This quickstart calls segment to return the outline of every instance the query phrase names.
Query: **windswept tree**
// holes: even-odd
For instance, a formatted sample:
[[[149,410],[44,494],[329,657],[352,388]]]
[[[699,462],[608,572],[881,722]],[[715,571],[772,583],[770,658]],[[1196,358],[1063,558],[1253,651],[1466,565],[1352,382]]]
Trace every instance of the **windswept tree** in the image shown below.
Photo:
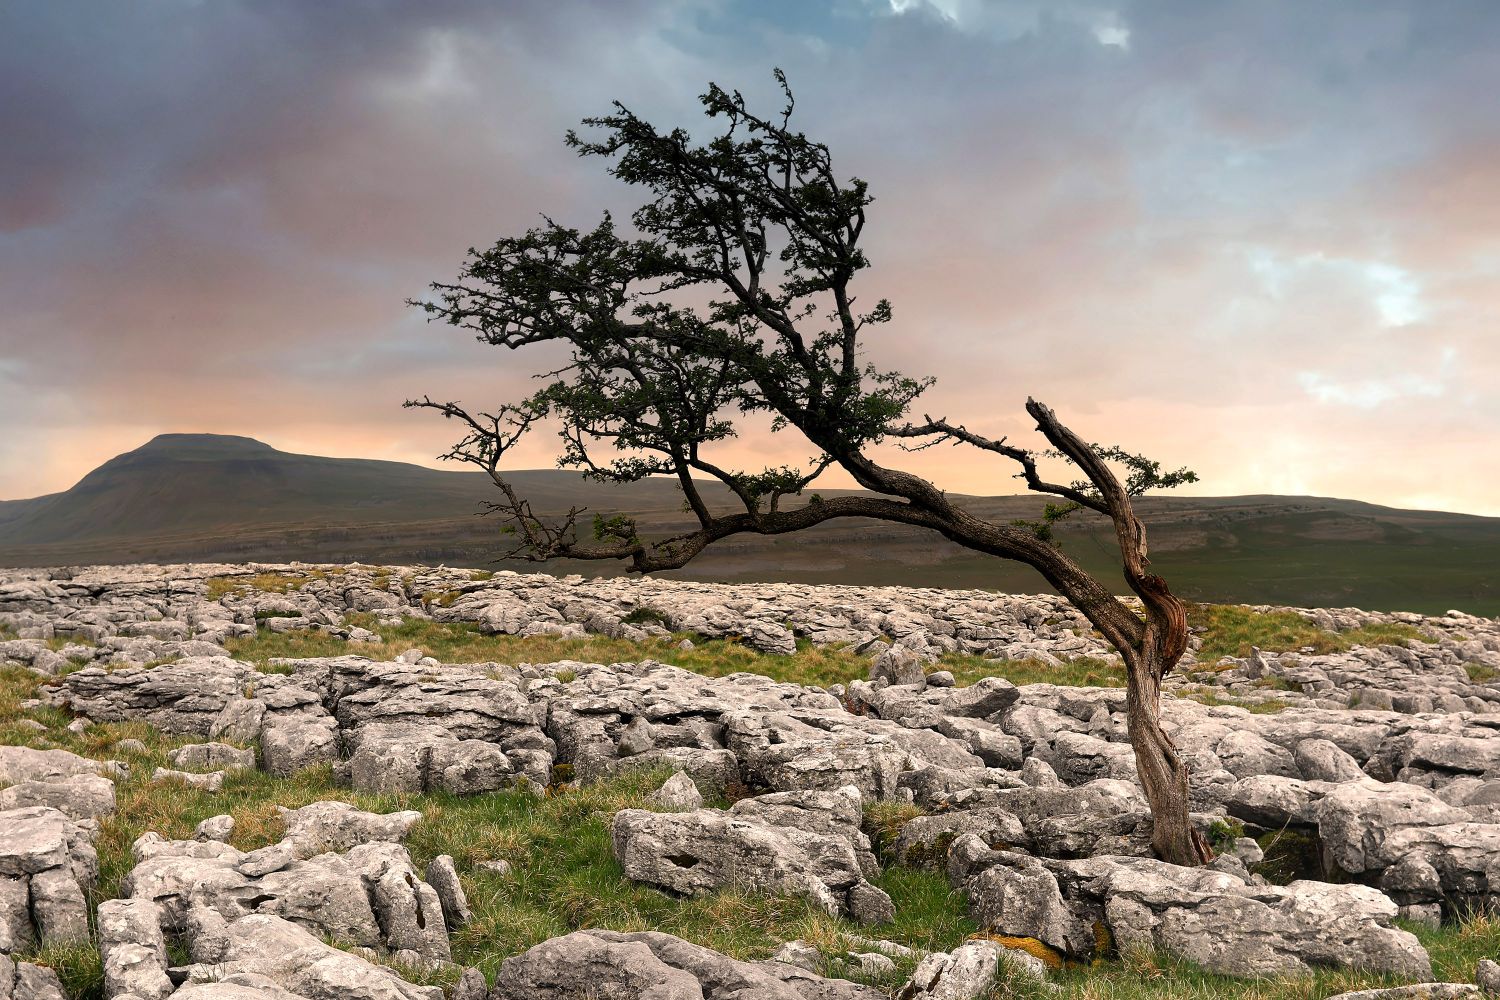
[[[490,476],[502,497],[488,508],[505,518],[524,558],[620,559],[640,573],[682,567],[718,539],[745,533],[779,536],[838,518],[870,518],[929,529],[964,547],[1031,565],[1121,653],[1128,676],[1127,718],[1139,774],[1154,815],[1153,847],[1163,859],[1192,866],[1211,854],[1189,821],[1187,773],[1159,719],[1160,685],[1187,648],[1185,607],[1148,568],[1146,530],[1132,508],[1132,497],[1195,479],[1189,471],[1164,472],[1157,461],[1085,442],[1037,400],[1025,404],[1047,446],[1033,449],[984,436],[945,419],[912,418],[914,402],[932,382],[882,370],[861,355],[861,332],[893,315],[886,299],[859,310],[851,282],[869,264],[860,246],[871,198],[864,180],[836,176],[827,146],[790,129],[793,95],[777,70],[786,106],[772,119],[754,114],[741,95],[711,84],[701,104],[722,127],[711,141],[697,146],[681,128],[664,133],[616,101],[613,114],[584,120],[589,139],[570,131],[565,142],[583,156],[605,158],[612,175],[651,194],[632,217],[634,235],[621,236],[608,215],[591,231],[567,228],[552,221],[469,255],[456,282],[433,284],[431,300],[412,303],[487,343],[513,349],[555,341],[570,355],[531,397],[485,413],[425,397],[406,405],[432,408],[463,425],[466,434],[445,457],[477,465]],[[697,526],[670,537],[646,538],[629,515],[581,521],[582,510],[544,518],[510,484],[500,466],[518,440],[543,419],[561,425],[560,464],[602,481],[625,483],[659,475],[675,477]],[[1036,522],[996,523],[973,515],[924,478],[877,461],[870,452],[884,441],[913,450],[951,442],[1010,464],[1029,489],[1055,498]],[[1056,522],[1079,509],[1099,513],[1112,521],[1127,585],[1140,606],[1119,599],[1057,546],[1051,531]],[[715,455],[748,418],[800,436],[812,458],[805,465],[748,471],[725,467]],[[868,495],[804,496],[805,488],[832,466],[845,471]],[[710,504],[701,483],[719,482],[732,494],[733,510]],[[1066,484],[1043,477],[1046,462],[1072,465]]]

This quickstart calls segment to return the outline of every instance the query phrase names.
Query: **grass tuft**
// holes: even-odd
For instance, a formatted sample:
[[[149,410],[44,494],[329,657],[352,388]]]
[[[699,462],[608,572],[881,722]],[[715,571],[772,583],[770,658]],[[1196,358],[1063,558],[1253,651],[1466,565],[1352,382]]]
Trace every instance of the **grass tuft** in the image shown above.
[[[1485,684],[1500,678],[1500,670],[1482,663],[1468,662],[1464,664],[1464,668],[1471,682],[1478,684]]]
[[[1431,642],[1429,638],[1413,626],[1403,623],[1375,623],[1343,632],[1321,630],[1297,613],[1290,611],[1260,612],[1244,605],[1189,605],[1189,624],[1201,631],[1203,642],[1196,655],[1200,663],[1211,664],[1225,656],[1248,657],[1254,647],[1273,652],[1293,651],[1308,648],[1316,655],[1344,651],[1359,645],[1372,646],[1386,644],[1406,646],[1413,642]]]
[[[208,578],[205,585],[206,600],[217,601],[229,594],[242,591],[254,591],[283,594],[300,589],[311,578],[323,578],[327,576],[327,571],[314,571],[306,575],[263,573],[250,576],[225,576]]]
[[[233,656],[268,670],[272,659],[318,657],[355,654],[386,661],[414,648],[445,663],[550,663],[567,660],[602,663],[629,662],[651,659],[709,676],[721,677],[740,672],[756,673],[783,682],[824,687],[867,676],[871,660],[844,648],[818,647],[799,639],[796,653],[788,655],[765,654],[733,639],[708,639],[683,633],[634,641],[595,635],[574,639],[543,636],[485,635],[476,623],[407,619],[398,625],[384,625],[372,614],[349,614],[345,621],[378,633],[381,642],[351,644],[334,636],[317,632],[274,633],[262,630],[252,637],[232,638],[223,643]],[[1054,667],[1039,660],[992,660],[977,656],[952,654],[942,657],[932,668],[950,670],[961,686],[988,676],[1004,677],[1018,684],[1041,682],[1080,686],[1123,686],[1124,672],[1116,662],[1082,656]],[[696,642],[691,650],[678,649],[678,643],[689,636]]]

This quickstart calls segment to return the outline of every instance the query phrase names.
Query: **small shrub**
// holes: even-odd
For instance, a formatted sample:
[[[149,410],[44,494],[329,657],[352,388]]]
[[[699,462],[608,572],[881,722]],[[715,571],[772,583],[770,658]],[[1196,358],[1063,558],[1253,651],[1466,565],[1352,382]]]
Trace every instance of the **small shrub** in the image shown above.
[[[1207,831],[1207,840],[1216,853],[1222,853],[1232,848],[1237,840],[1245,836],[1246,831],[1243,823],[1236,819],[1226,817],[1214,820],[1210,825]]]
[[[1263,860],[1250,868],[1253,873],[1261,875],[1274,884],[1285,885],[1298,879],[1325,880],[1321,843],[1315,832],[1294,828],[1286,828],[1260,835],[1256,839],[1264,854]]]
[[[635,608],[621,619],[622,623],[634,625],[644,625],[649,624],[658,625],[664,628],[670,628],[670,620],[664,612],[648,606],[642,605]]]

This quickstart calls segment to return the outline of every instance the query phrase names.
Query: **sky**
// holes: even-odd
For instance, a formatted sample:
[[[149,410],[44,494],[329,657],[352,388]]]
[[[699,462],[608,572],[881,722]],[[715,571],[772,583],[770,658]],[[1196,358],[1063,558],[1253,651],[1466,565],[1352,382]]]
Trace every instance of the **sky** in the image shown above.
[[[1085,437],[1195,469],[1198,495],[1311,494],[1500,516],[1500,59],[1500,6],[1490,0],[827,0],[315,0],[3,0],[0,21],[0,499],[62,491],[103,461],[166,431],[246,434],[288,451],[438,464],[452,425],[399,404],[422,393],[481,407],[521,398],[550,357],[481,345],[403,304],[457,273],[466,251],[539,224],[539,212],[580,228],[639,205],[639,195],[563,145],[564,132],[618,100],[656,124],[712,134],[696,98],[713,80],[768,112],[780,108],[772,67],[784,68],[798,101],[794,125],[831,147],[837,172],[867,179],[873,196],[856,295],[890,298],[895,316],[864,345],[871,362],[938,380],[916,409],[1022,445],[1037,440],[1022,407],[1034,395]],[[957,493],[1018,493],[1004,460],[948,448],[879,454]],[[753,470],[806,456],[787,435],[746,434],[721,457]],[[512,453],[513,468],[550,467],[559,451],[555,435],[539,432]]]

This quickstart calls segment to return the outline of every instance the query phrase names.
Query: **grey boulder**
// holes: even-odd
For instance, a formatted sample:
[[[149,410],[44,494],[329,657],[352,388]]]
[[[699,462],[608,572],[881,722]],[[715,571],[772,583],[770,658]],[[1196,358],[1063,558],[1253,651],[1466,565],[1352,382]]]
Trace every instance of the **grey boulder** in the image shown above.
[[[748,885],[766,891],[808,896],[831,914],[843,913],[871,923],[890,918],[890,898],[866,881],[865,874],[874,870],[867,838],[859,831],[859,795],[854,788],[834,792],[781,793],[741,801],[729,810],[703,809],[680,813],[658,813],[636,809],[621,810],[613,819],[611,833],[614,852],[630,879],[684,895],[701,895],[730,884]]]
[[[925,956],[914,971],[911,978],[896,995],[898,1000],[974,1000],[985,995],[1011,975],[1037,982],[1046,980],[1046,967],[1042,960],[1024,951],[1009,948],[995,941],[976,940],[968,942],[949,953],[933,953]]]
[[[127,994],[146,1000],[162,1000],[173,992],[174,987],[167,974],[168,962],[165,938],[160,925],[161,911],[153,901],[141,899],[115,899],[100,903],[97,912],[98,936],[106,996],[111,998]]]
[[[703,804],[703,796],[690,776],[685,771],[677,771],[658,789],[648,797],[652,804],[670,810],[686,811],[700,808]]]
[[[360,844],[375,842],[403,843],[412,826],[422,818],[422,814],[415,810],[386,813],[367,812],[342,801],[320,801],[295,809],[278,807],[285,826],[285,837],[303,846],[310,852],[305,856],[326,851],[344,851]]]
[[[1105,856],[1075,861],[1045,860],[989,848],[976,837],[962,837],[950,851],[950,876],[968,892],[972,913],[981,925],[1007,935],[1036,938],[1065,955],[1090,958],[1097,948],[1094,924],[1106,926],[1118,948],[1148,947],[1190,959],[1217,973],[1249,977],[1304,973],[1316,967],[1351,967],[1424,979],[1431,976],[1430,958],[1414,936],[1393,926],[1398,905],[1372,887],[1298,881],[1286,886],[1252,885],[1231,874],[1208,869],[1183,868],[1147,858]]]
[[[114,782],[98,774],[79,773],[53,779],[22,781],[0,791],[0,811],[38,806],[54,808],[77,822],[88,822],[115,811],[116,802]]]
[[[388,969],[326,944],[296,924],[275,916],[249,915],[227,923],[223,928],[224,940],[220,959],[213,964],[188,966],[189,983],[228,982],[262,982],[308,1000],[441,1000],[441,989],[409,984]],[[186,988],[176,996],[218,998],[218,993],[192,993]]]
[[[82,830],[65,813],[43,806],[0,811],[0,829],[6,833],[0,841],[0,952],[18,952],[38,943],[42,945],[76,943],[89,939],[87,893],[97,877],[97,855]]]
[[[448,855],[439,855],[430,862],[426,870],[426,881],[438,895],[447,925],[451,928],[461,927],[469,921],[472,916],[465,893],[458,876],[452,857]]]
[[[489,1000],[574,1000],[583,996],[595,1000],[881,1000],[882,992],[846,981],[825,978],[794,965],[778,961],[742,962],[666,934],[649,932],[627,934],[598,930],[583,930],[543,942],[502,964]]]
[[[67,1000],[56,972],[50,968],[23,961],[18,963],[0,950],[0,1000]]]

